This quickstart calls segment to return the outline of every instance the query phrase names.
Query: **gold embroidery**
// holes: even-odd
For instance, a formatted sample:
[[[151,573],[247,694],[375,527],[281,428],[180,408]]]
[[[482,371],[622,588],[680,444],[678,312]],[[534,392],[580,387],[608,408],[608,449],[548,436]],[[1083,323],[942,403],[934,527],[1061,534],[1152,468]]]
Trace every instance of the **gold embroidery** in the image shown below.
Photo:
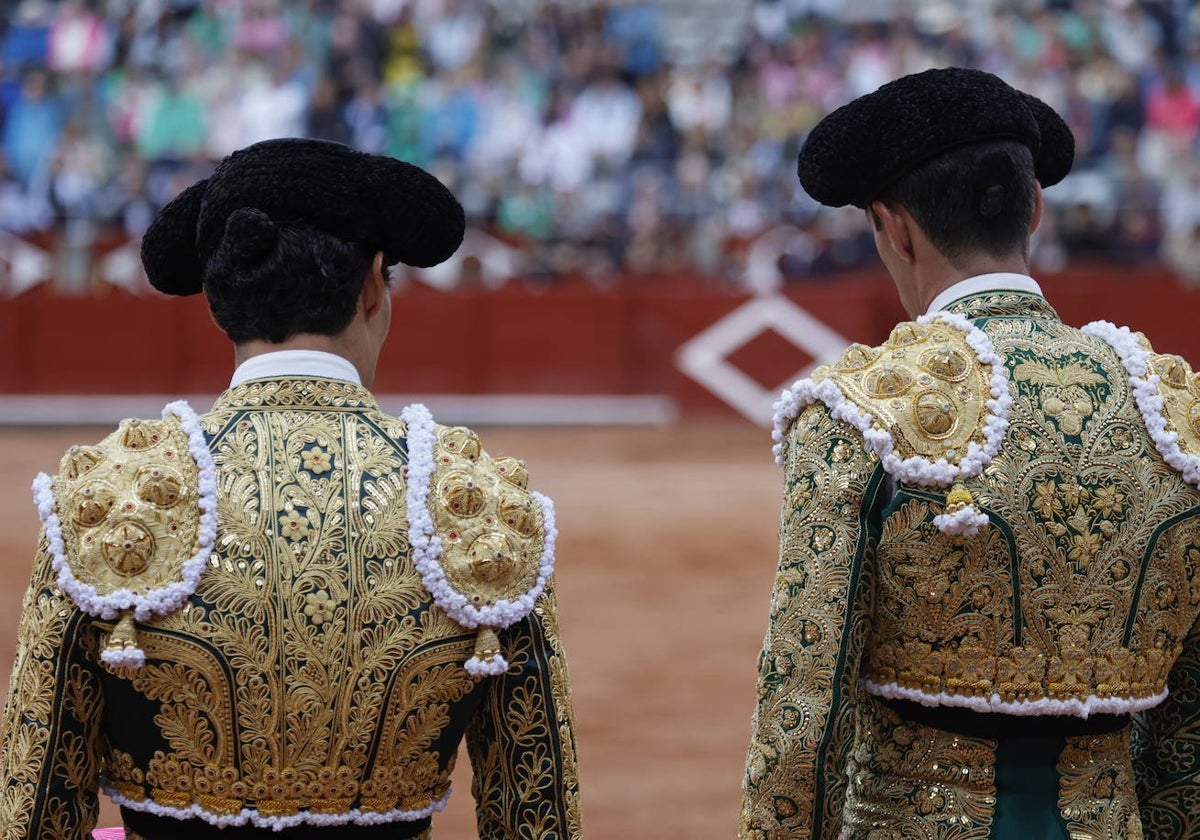
[[[1131,737],[1144,836],[1158,840],[1200,837],[1200,810],[1195,803],[1200,784],[1200,759],[1193,745],[1200,740],[1200,626],[1194,626],[1189,633],[1172,673],[1170,695],[1159,706],[1134,716]]]
[[[551,585],[544,591],[532,615],[502,633],[511,664],[508,673],[493,680],[483,701],[483,714],[477,716],[468,732],[467,743],[474,770],[472,790],[476,800],[480,837],[501,837],[511,832],[507,827],[515,824],[527,826],[528,837],[564,840],[581,836],[582,826],[573,717],[566,663],[559,640],[555,594]],[[561,769],[563,784],[556,783],[556,766]]]
[[[859,568],[860,554],[870,543],[859,514],[878,460],[864,452],[856,432],[831,418],[824,405],[815,405],[802,412],[789,432],[787,474],[780,530],[780,560],[771,605],[770,625],[760,659],[758,695],[744,785],[740,837],[758,839],[792,836],[837,837],[845,791],[844,760],[853,736],[853,688],[867,624],[858,617],[869,614],[871,582],[859,578],[870,570]]]
[[[1152,727],[1142,754],[1147,837],[1192,836],[1198,761],[1194,760],[1200,637],[1200,495],[1155,451],[1120,360],[1104,344],[1063,325],[1040,296],[998,292],[955,302],[950,309],[977,320],[1008,368],[1013,401],[1007,440],[983,473],[961,485],[991,522],[972,538],[944,534],[932,523],[943,496],[900,483],[886,511],[876,546],[856,522],[875,463],[862,455],[863,440],[818,403],[804,411],[789,430],[780,565],[760,667],[759,695],[744,791],[742,837],[836,837],[844,805],[848,837],[984,837],[992,819],[994,756],[989,742],[932,733],[888,719],[874,699],[859,700],[851,789],[840,797],[835,777],[852,740],[845,726],[858,659],[856,604],[873,619],[863,675],[876,684],[991,703],[1127,701],[1159,697],[1171,677],[1171,697],[1145,715]],[[851,347],[837,364],[821,372],[897,438],[896,454],[958,455],[975,432],[985,391],[978,364],[962,380],[953,338],[933,340],[928,325],[902,324],[883,348]],[[1117,736],[1070,739],[1059,766],[1062,811],[1078,838],[1140,838],[1129,765]],[[1195,376],[1177,359],[1151,356],[1168,422],[1189,454],[1197,412]],[[854,572],[870,576],[873,601],[850,587]],[[930,773],[936,770],[966,775],[966,783]]]
[[[435,469],[430,506],[437,534],[443,540],[442,566],[450,585],[478,608],[502,600],[516,600],[534,588],[539,572],[542,549],[542,510],[520,483],[525,475],[522,464],[510,458],[499,464],[484,451],[473,432],[460,427],[439,427],[434,452]]]
[[[1115,733],[1092,736],[1069,737],[1059,759],[1060,787],[1059,806],[1072,840],[1142,840],[1143,835],[1130,758],[1129,730],[1123,729]]]
[[[845,840],[931,838],[942,840],[987,840],[996,801],[994,741],[968,737],[901,720],[896,714],[874,698],[864,698],[858,707],[858,726],[849,770],[850,782],[845,809]]]
[[[30,586],[24,598],[17,640],[17,651],[3,723],[3,742],[0,746],[0,777],[6,781],[0,800],[0,827],[5,837],[36,837],[51,840],[68,840],[85,834],[94,825],[98,808],[96,785],[106,750],[100,728],[105,706],[93,665],[97,656],[96,639],[70,600],[57,588],[46,541],[43,534]]]
[[[232,815],[249,806],[265,816],[289,816],[305,810],[316,813],[423,811],[445,795],[455,753],[452,746],[467,726],[471,696],[489,688],[463,669],[475,637],[433,605],[409,557],[404,473],[407,461],[403,424],[374,410],[365,391],[343,384],[282,380],[246,384],[225,394],[203,421],[218,470],[218,542],[195,595],[185,608],[139,628],[148,660],[140,672],[119,675],[145,703],[161,745],[121,744],[108,772],[111,784],[128,799]],[[525,791],[533,778],[550,798],[576,798],[573,750],[570,766],[547,758],[544,729],[536,731],[494,781]],[[567,692],[560,663],[520,701],[488,712],[508,720],[545,717],[552,705],[549,692]],[[494,476],[483,484],[481,515],[495,519],[507,498],[524,491]],[[579,833],[558,811],[542,813],[531,836],[574,837]],[[466,430],[447,430],[441,439],[469,454],[474,436]],[[546,655],[531,637],[521,659]],[[574,735],[567,706],[565,723],[553,736]]]
[[[957,463],[967,454],[969,444],[984,445],[983,429],[989,411],[991,367],[980,364],[963,331],[939,321],[927,324],[907,323],[899,325],[882,347],[869,352],[859,344],[850,348],[836,365],[816,369],[812,378],[817,381],[827,378],[834,380],[847,398],[871,414],[875,426],[891,432],[897,457],[921,456],[934,461],[945,457]]]
[[[198,469],[188,452],[188,437],[175,418],[159,421],[128,420],[96,447],[71,449],[64,457],[53,487],[66,557],[74,577],[105,595],[122,588],[144,593],[182,579],[182,564],[196,553],[200,513],[197,493]]]
[[[233,815],[252,807],[262,816],[426,810],[445,795],[459,740],[468,728],[496,736],[476,743],[499,744],[476,768],[481,800],[493,803],[492,824],[555,840],[580,836],[573,724],[552,594],[548,588],[530,617],[504,633],[513,673],[480,681],[462,668],[475,639],[431,602],[409,557],[404,472],[407,459],[404,423],[378,412],[360,387],[314,380],[255,382],[226,393],[203,422],[218,467],[219,538],[196,593],[179,610],[139,626],[148,659],[144,668],[107,672],[97,666],[97,638],[115,626],[86,618],[57,590],[44,537],[34,580],[26,599],[0,759],[6,785],[0,797],[0,831],[60,840],[82,836],[95,823],[97,779],[103,764],[111,788],[129,801]],[[510,458],[486,510],[512,514],[512,532],[539,531],[541,519],[510,503],[523,492],[524,466]],[[142,481],[136,499],[165,508],[180,508],[179,492],[192,484],[157,476]],[[63,474],[84,482],[108,454],[97,446],[70,453]],[[120,499],[100,493],[78,508],[85,524],[111,516]],[[103,735],[104,692],[119,695],[121,724]],[[130,438],[140,453],[151,447],[137,428]]]
[[[1195,456],[1200,456],[1200,375],[1193,373],[1187,362],[1179,356],[1151,355],[1148,361],[1148,374],[1157,374],[1160,378],[1157,390],[1163,401],[1163,414],[1168,423],[1168,429],[1176,432],[1179,436],[1177,442],[1182,452]]]
[[[1197,493],[1157,456],[1134,405],[1125,374],[1116,358],[1096,350],[1091,340],[1055,322],[1035,319],[996,319],[983,325],[1010,369],[1013,384],[1020,396],[1011,407],[1009,440],[981,477],[963,482],[993,523],[969,540],[944,534],[931,524],[940,500],[907,489],[885,523],[879,549],[879,589],[868,679],[928,693],[1019,701],[1151,698],[1162,692],[1185,633],[1200,610],[1200,584],[1193,582],[1200,546],[1200,523],[1194,516]]]

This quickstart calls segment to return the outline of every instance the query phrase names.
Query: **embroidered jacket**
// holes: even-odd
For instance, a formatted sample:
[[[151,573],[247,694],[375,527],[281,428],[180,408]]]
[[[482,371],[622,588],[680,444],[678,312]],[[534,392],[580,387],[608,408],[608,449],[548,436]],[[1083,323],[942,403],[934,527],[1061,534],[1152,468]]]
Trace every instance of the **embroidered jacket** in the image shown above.
[[[37,485],[45,530],[24,607],[0,754],[0,837],[48,840],[89,837],[101,788],[125,808],[127,821],[181,819],[193,827],[387,825],[398,836],[428,837],[428,818],[445,804],[459,743],[465,736],[472,761],[480,838],[578,838],[581,832],[570,694],[551,581],[555,530],[550,500],[528,491],[522,462],[488,456],[470,430],[436,426],[422,407],[410,407],[398,418],[381,413],[368,391],[345,381],[295,377],[253,380],[228,390],[202,419],[176,404],[158,421],[128,421],[98,446],[72,448],[55,478]]]
[[[1200,837],[1195,739],[1200,726],[1196,623],[1200,601],[1200,388],[1183,359],[1155,354],[1143,337],[1101,322],[1080,330],[1065,326],[1039,293],[995,290],[957,300],[943,313],[900,325],[882,347],[853,346],[833,365],[796,384],[777,405],[778,455],[786,474],[780,533],[780,559],[760,666],[758,697],[745,780],[741,833],[744,838],[988,837],[995,806],[995,741],[905,724],[887,705],[892,701],[1010,716],[1010,732],[1020,733],[1029,716],[1143,713],[1143,736],[1137,743],[1145,836],[1153,838]],[[1056,769],[1059,815],[1073,838],[1141,838],[1127,726],[1114,733],[1067,739]]]

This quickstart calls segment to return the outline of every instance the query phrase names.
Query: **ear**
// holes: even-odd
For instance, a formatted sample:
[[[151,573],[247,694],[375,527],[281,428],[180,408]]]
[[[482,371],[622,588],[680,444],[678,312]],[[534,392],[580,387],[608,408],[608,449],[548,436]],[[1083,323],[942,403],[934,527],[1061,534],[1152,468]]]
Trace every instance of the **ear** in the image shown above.
[[[1042,218],[1043,212],[1043,202],[1042,187],[1038,181],[1034,179],[1034,203],[1030,226],[1030,233],[1036,231]]]
[[[910,264],[915,261],[915,253],[912,227],[915,223],[910,215],[901,207],[893,208],[881,201],[873,201],[869,206],[882,225],[882,234],[898,257],[903,261]]]
[[[385,303],[389,292],[384,275],[383,254],[380,250],[375,255],[370,266],[361,291],[359,301],[363,314],[369,319],[373,318]]]

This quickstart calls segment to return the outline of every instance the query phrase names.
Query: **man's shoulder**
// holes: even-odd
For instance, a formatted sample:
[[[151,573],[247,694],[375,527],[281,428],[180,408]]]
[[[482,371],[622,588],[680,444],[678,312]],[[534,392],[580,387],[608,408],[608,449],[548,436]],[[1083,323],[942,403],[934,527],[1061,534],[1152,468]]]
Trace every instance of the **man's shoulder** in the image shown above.
[[[182,401],[166,406],[161,419],[127,419],[98,443],[71,447],[63,456],[56,475],[40,474],[34,483],[34,493],[60,586],[84,612],[110,620],[127,611],[140,621],[175,610],[195,588],[216,537],[216,487],[214,467],[197,415]]]
[[[408,448],[407,501],[414,561],[429,592],[445,611],[463,626],[501,629],[528,615],[553,573],[556,530],[553,504],[547,496],[528,489],[528,471],[523,461],[509,457],[493,457],[483,447],[478,435],[467,427],[438,425],[424,406],[412,404],[399,413],[405,427]],[[480,668],[492,667],[487,647],[479,652]]]
[[[1178,471],[1186,481],[1200,488],[1200,376],[1181,355],[1157,353],[1145,335],[1107,321],[1096,321],[1084,326],[1080,332],[1106,343],[1119,359],[1130,385],[1138,409],[1141,414],[1148,433],[1164,460]]]
[[[948,312],[897,325],[881,346],[851,345],[835,363],[817,368],[811,376],[796,383],[776,402],[775,427],[778,453],[781,457],[789,427],[803,409],[821,403],[833,419],[850,425],[861,434],[868,449],[876,453],[895,476],[940,485],[943,472],[947,483],[960,473],[973,471],[998,445],[999,426],[1006,417],[1008,396],[1003,365],[986,334],[967,319]]]

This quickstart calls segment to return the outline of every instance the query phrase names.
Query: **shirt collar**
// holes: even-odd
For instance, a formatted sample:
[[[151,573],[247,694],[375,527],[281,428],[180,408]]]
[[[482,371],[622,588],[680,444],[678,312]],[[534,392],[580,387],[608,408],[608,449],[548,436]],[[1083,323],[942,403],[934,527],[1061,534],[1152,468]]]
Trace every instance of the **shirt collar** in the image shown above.
[[[312,350],[283,350],[256,355],[241,363],[235,370],[230,384],[231,388],[255,379],[289,376],[304,376],[348,381],[361,386],[361,379],[357,370],[351,362],[343,357],[328,352]]]
[[[1029,276],[1013,273],[990,273],[965,279],[954,284],[944,290],[933,299],[926,314],[931,314],[943,310],[952,302],[961,298],[986,292],[1000,290],[1019,291],[1042,295],[1042,290],[1035,280]]]

